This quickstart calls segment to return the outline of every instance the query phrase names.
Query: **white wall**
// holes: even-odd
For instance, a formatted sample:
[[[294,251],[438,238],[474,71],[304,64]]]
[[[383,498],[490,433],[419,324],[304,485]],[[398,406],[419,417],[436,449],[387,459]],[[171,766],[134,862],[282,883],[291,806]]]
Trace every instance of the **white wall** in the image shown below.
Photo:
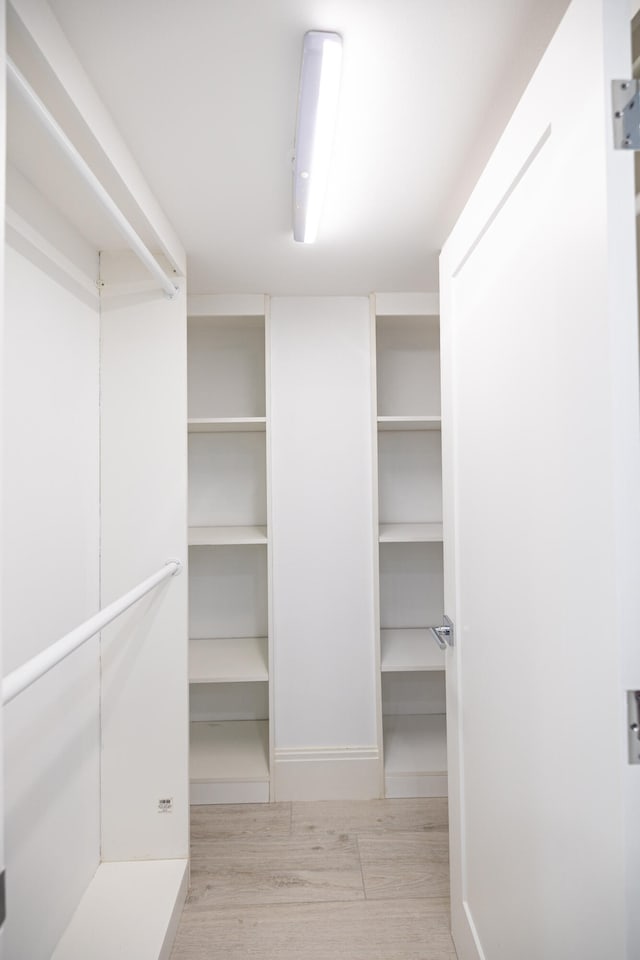
[[[182,574],[163,583],[102,634],[102,852],[104,860],[185,858],[188,854],[188,694],[187,671],[187,472],[186,297],[184,291],[172,302],[150,286],[148,276],[132,256],[103,257],[101,261],[101,279],[106,284],[102,299],[101,438],[102,560],[102,605],[107,604],[161,567],[165,561],[175,556],[186,564]],[[158,800],[172,798],[173,813],[158,813]]]
[[[98,609],[99,511],[99,305],[84,302],[47,272],[10,247],[7,251],[6,313],[3,400],[4,406],[3,587],[3,649],[5,673],[10,671]],[[8,912],[4,948],[10,960],[48,960],[99,861],[99,676],[98,645],[95,639],[4,709]]]
[[[378,795],[380,790],[376,718],[373,567],[371,337],[368,298],[279,298],[272,298],[268,338],[270,353],[270,400],[275,716],[275,799]]]

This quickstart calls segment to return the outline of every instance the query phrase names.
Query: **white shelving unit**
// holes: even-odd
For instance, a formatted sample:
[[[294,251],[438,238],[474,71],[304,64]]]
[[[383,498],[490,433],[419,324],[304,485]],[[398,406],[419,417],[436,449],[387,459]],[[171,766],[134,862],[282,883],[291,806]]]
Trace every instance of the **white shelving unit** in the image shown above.
[[[379,554],[378,558],[381,726],[384,764],[384,792],[387,797],[443,796],[447,794],[445,698],[445,656],[436,644],[428,628],[443,622],[442,504],[439,327],[438,316],[385,312],[375,316],[376,384],[376,415]]]
[[[265,316],[229,314],[227,297],[225,315],[218,315],[210,301],[208,316],[190,316],[188,341],[189,439],[189,474],[190,632],[189,655],[190,703],[190,803],[266,802],[270,799],[271,739],[270,730],[269,551],[267,504],[267,434],[265,360]]]

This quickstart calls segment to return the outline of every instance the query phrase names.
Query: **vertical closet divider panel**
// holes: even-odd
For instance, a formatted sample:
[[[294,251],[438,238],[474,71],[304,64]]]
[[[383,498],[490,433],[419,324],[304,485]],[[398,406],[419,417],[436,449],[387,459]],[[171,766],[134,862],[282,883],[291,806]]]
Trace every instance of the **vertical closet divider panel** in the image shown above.
[[[380,796],[381,788],[376,699],[378,688],[374,636],[374,557],[377,546],[372,524],[373,505],[371,304],[368,296],[276,296],[270,300],[269,347],[272,381],[270,389],[270,424],[273,440],[270,472],[273,507],[274,672],[277,701],[273,776],[276,800],[367,799]]]
[[[442,475],[440,428],[440,387],[439,324],[431,295],[387,295],[374,296],[373,338],[375,363],[374,396],[377,461],[377,515],[379,550],[377,571],[381,716],[385,797],[446,796],[445,657],[433,640],[429,627],[441,624],[443,616]]]
[[[269,627],[269,564],[267,474],[267,406],[265,372],[265,301],[263,297],[207,297],[190,297],[188,346],[189,450],[189,575],[190,789],[191,803],[264,802],[270,800],[271,710]]]

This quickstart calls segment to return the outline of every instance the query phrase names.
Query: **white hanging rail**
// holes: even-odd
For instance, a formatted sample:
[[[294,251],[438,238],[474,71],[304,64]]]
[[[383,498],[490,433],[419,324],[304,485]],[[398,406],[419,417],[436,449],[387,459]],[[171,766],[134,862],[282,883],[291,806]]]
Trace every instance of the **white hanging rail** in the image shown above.
[[[93,616],[5,677],[2,682],[2,703],[5,705],[101,630],[160,583],[172,576],[179,574],[182,568],[181,560],[171,559],[161,569],[134,588]]]
[[[7,73],[8,77],[41,121],[49,133],[62,149],[84,181],[88,184],[129,246],[153,276],[157,279],[168,298],[173,299],[180,290],[160,265],[112,199],[86,162],[11,59],[7,57]]]

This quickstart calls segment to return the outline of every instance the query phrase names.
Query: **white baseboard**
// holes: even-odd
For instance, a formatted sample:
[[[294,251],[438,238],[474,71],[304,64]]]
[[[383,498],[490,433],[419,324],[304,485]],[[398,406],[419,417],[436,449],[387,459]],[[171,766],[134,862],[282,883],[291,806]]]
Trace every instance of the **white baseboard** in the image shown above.
[[[448,793],[447,774],[387,774],[385,778],[385,797],[389,799],[447,797]]]
[[[276,801],[301,800],[360,799],[376,799],[382,797],[382,782],[378,747],[353,747],[334,748],[277,748],[274,753],[274,792]]]
[[[269,803],[269,781],[205,781],[203,782],[190,782],[190,805],[203,805],[237,803]]]

